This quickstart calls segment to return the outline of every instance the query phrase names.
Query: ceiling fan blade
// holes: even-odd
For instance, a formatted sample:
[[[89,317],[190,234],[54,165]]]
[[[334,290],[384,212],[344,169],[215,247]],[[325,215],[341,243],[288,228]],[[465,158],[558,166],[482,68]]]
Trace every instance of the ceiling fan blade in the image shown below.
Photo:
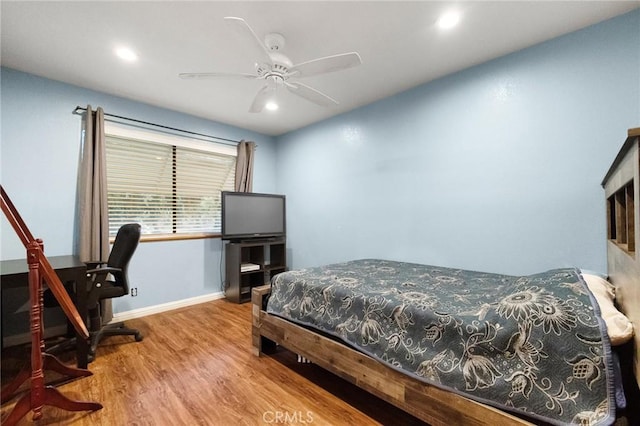
[[[341,70],[357,66],[361,64],[362,60],[357,52],[351,52],[349,53],[339,54],[321,58],[305,62],[295,65],[289,69],[289,74],[292,75],[294,74],[299,77],[307,77]]]
[[[253,102],[248,112],[255,113],[260,113],[264,108],[268,102],[272,97],[276,90],[275,86],[270,84],[266,84],[268,85],[263,86],[257,94],[253,101]]]
[[[231,79],[258,79],[259,77],[255,75],[251,74],[243,73],[228,73],[211,72],[207,73],[182,73],[178,74],[180,78],[185,79],[214,79],[218,78]]]
[[[297,82],[293,83],[289,82],[285,82],[285,85],[290,92],[314,103],[321,106],[328,106],[335,105],[339,104],[339,102],[317,90],[311,87],[301,83]]]
[[[266,47],[262,41],[253,30],[249,25],[243,18],[235,17],[224,17],[225,21],[233,25],[237,30],[242,32],[246,35],[250,35],[253,40],[254,45],[262,52],[264,57],[261,61],[265,61],[270,64],[273,62]]]

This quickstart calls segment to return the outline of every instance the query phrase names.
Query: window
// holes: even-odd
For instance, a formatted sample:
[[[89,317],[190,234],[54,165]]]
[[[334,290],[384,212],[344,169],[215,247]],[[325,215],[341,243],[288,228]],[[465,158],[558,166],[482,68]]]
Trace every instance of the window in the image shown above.
[[[236,158],[236,147],[161,133],[117,126],[107,122],[106,129],[107,182],[110,236],[114,236],[123,224],[133,222],[141,223],[143,235],[176,234],[215,234],[221,231],[221,210],[220,191],[233,189]]]

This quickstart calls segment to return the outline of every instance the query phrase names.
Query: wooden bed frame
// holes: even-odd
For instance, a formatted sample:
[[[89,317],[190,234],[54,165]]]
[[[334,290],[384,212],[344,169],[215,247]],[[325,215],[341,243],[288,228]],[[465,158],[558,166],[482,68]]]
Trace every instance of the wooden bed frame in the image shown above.
[[[446,426],[454,424],[465,425],[530,425],[534,424],[507,413],[417,380],[405,375],[350,347],[266,312],[263,305],[265,298],[270,292],[270,284],[252,289],[252,341],[255,355],[260,356],[268,343],[266,339],[306,358],[310,361],[405,411],[430,424]]]
[[[513,415],[407,376],[341,343],[268,313],[264,309],[265,298],[270,292],[270,284],[252,289],[252,336],[255,355],[260,356],[267,345],[272,342],[304,357],[323,368],[432,425],[529,425],[534,424]],[[634,360],[636,380],[640,383],[640,254],[634,243],[640,244],[640,210],[640,129],[629,129],[629,136],[603,182],[607,200],[608,234],[608,271],[611,281],[616,287],[620,308],[634,324],[635,334]],[[612,215],[612,206],[624,199],[625,209],[618,208]],[[624,187],[623,197],[617,196]]]

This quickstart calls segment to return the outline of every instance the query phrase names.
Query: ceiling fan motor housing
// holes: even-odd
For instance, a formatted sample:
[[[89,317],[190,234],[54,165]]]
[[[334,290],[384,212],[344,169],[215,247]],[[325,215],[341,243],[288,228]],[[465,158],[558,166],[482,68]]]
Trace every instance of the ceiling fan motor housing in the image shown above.
[[[276,52],[282,50],[285,44],[285,40],[284,36],[278,33],[270,33],[265,36],[264,40],[265,44],[269,51]]]
[[[285,44],[285,40],[284,36],[278,33],[268,33],[264,39],[265,45],[269,51],[269,55],[273,64],[271,71],[283,75],[287,73],[289,68],[293,67],[293,64],[290,59],[281,52]]]

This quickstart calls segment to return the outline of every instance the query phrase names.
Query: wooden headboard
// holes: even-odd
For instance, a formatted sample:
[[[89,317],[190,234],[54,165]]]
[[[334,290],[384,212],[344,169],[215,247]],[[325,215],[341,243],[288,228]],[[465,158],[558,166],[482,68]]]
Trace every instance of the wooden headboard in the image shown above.
[[[640,128],[628,129],[628,137],[602,182],[605,192],[607,211],[607,257],[609,280],[616,286],[616,301],[620,309],[633,323],[635,333],[634,340],[634,369],[636,380],[640,387],[640,255],[638,246],[640,242]]]

